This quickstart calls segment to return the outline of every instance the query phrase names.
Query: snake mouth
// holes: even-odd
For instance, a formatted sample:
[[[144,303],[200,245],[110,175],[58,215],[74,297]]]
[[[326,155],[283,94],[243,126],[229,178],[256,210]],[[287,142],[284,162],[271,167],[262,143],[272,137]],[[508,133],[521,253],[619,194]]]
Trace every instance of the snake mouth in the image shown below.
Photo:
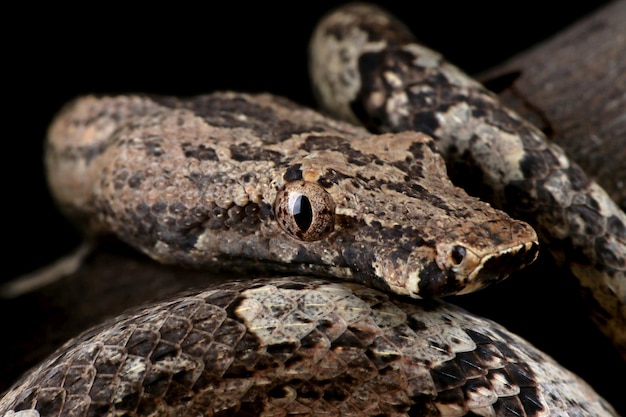
[[[518,245],[510,247],[499,252],[482,257],[478,266],[467,278],[467,283],[458,294],[464,294],[473,292],[495,283],[502,281],[512,273],[522,269],[534,262],[538,256],[539,250],[539,246],[537,242],[525,242]]]
[[[410,273],[408,278],[399,285],[392,286],[395,292],[406,294],[416,298],[430,298],[471,293],[503,280],[513,273],[532,263],[538,256],[539,246],[537,241],[532,240],[505,247],[487,254],[480,255],[476,252],[460,244],[442,244],[437,246],[436,250],[437,254],[436,261],[422,266],[414,273]]]

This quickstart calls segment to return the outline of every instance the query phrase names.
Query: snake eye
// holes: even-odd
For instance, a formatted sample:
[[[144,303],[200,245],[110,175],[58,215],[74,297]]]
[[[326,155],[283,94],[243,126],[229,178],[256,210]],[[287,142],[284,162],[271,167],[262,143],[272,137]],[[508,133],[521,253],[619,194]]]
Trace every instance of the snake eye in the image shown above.
[[[303,241],[314,241],[322,238],[334,230],[335,204],[329,193],[316,183],[303,181],[294,181],[286,184],[284,188],[277,194],[274,206],[276,218],[281,227],[289,234]]]

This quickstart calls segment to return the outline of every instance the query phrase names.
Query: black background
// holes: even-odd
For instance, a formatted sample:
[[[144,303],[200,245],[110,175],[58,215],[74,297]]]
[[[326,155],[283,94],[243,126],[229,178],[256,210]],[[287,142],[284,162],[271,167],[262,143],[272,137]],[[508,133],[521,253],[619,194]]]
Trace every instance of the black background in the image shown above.
[[[4,18],[14,22],[10,31],[5,27],[3,47],[4,115],[2,181],[5,267],[1,279],[7,280],[40,267],[73,249],[81,241],[78,235],[56,210],[47,191],[42,165],[43,143],[49,121],[65,102],[80,94],[137,92],[180,95],[193,95],[219,90],[266,91],[285,96],[306,105],[315,106],[308,83],[305,48],[316,21],[339,2],[314,2],[246,5],[239,2],[221,2],[215,6],[193,7],[185,4],[129,10],[125,7],[103,4],[101,9],[55,9],[18,10]],[[574,2],[560,9],[544,1],[525,1],[516,6],[469,2],[458,5],[447,2],[379,2],[408,24],[419,39],[471,74],[479,73],[556,32],[600,6],[603,2]],[[513,328],[547,351],[567,333],[579,330],[566,322],[573,314],[558,307],[571,295],[554,290],[545,295],[542,280],[539,288],[513,287],[514,300],[488,298],[466,301],[468,307],[485,315],[498,306],[515,312],[498,322],[520,318]],[[615,372],[620,372],[623,385],[624,366],[602,341],[587,335],[584,341],[573,338],[571,343],[587,343],[589,347],[572,346],[573,354],[564,353],[566,366],[583,375],[615,404],[618,400],[619,391],[605,380]],[[543,303],[551,304],[558,314],[555,319],[533,314],[536,306]],[[582,358],[588,347],[594,360]],[[4,316],[1,320],[20,320]]]

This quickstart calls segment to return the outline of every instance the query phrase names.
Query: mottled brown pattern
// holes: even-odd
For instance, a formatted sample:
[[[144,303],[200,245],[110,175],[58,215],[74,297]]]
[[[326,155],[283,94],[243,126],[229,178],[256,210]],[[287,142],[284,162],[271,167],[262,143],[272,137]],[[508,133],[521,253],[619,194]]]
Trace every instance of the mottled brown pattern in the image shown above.
[[[359,128],[327,118],[279,97],[224,92],[192,98],[130,96],[78,98],[61,112],[50,128],[46,162],[51,187],[62,209],[90,235],[112,234],[161,262],[201,268],[240,266],[309,275],[232,282],[138,309],[80,335],[22,378],[0,401],[0,417],[122,415],[218,415],[499,416],[616,415],[615,411],[579,378],[501,326],[429,297],[478,290],[533,262],[538,252],[533,228],[472,197],[450,183],[435,141],[421,133],[372,135]],[[411,115],[411,123],[438,137],[442,128],[439,116],[456,117],[460,98],[472,105],[472,117],[487,120],[490,127],[520,137],[526,153],[513,155],[519,170],[498,172],[510,182],[518,171],[528,175],[551,172],[552,163],[561,164],[560,154],[549,151],[523,123],[511,127],[509,112],[492,106],[482,95],[449,95],[419,87],[406,96],[427,106],[440,99],[435,107]],[[575,218],[588,222],[580,227],[601,235],[606,228],[596,226],[605,204],[592,196],[572,209]],[[360,32],[373,30],[379,46],[396,33],[400,42],[410,42],[410,36],[387,27],[384,15],[358,26]],[[459,82],[473,91],[474,83],[447,73],[426,73],[425,82],[449,86]],[[576,191],[593,187],[579,169],[569,167],[561,172]],[[615,257],[609,261],[619,266],[621,254],[610,249],[614,242],[604,234],[593,243]],[[410,67],[414,51],[404,51],[383,63]],[[403,113],[372,117],[370,128],[399,121]],[[623,234],[625,222],[616,214],[606,222],[613,234]],[[362,60],[368,69],[381,62],[376,51]],[[383,86],[394,89],[401,80],[389,72]],[[391,98],[389,109],[402,108],[400,96]],[[343,39],[343,29],[336,25],[328,33]],[[442,145],[464,156],[463,148]],[[332,277],[327,282],[311,275]],[[377,89],[375,78],[367,88]],[[362,114],[364,106],[351,108]]]
[[[366,287],[303,277],[293,277],[228,283],[133,311],[80,335],[26,377],[0,401],[0,415],[13,416],[37,410],[40,417],[65,416],[120,415],[130,416],[159,415],[236,416],[297,414],[304,416],[410,416],[507,415],[542,416],[575,415],[616,416],[610,407],[576,376],[560,367],[550,358],[500,326],[451,305],[434,301],[407,302]]]
[[[444,165],[428,136],[416,133],[376,136],[348,124],[335,121],[286,100],[266,95],[218,93],[181,100],[171,97],[83,97],[66,106],[50,127],[47,158],[49,184],[63,211],[79,220],[88,233],[111,233],[159,261],[196,267],[222,266],[231,260],[259,261],[272,270],[344,277],[376,287],[417,297],[469,292],[497,281],[534,260],[537,250],[535,230],[463,192],[448,181]],[[290,205],[299,199],[278,204],[298,184],[304,202],[313,202],[310,226],[299,226]],[[518,262],[509,262],[516,254]]]
[[[527,221],[535,227],[545,247],[578,278],[584,293],[592,295],[591,305],[595,321],[626,359],[626,215],[609,196],[536,127],[499,103],[497,97],[448,62],[439,54],[419,44],[403,24],[375,6],[352,4],[339,9],[320,22],[311,41],[311,76],[321,105],[329,112],[344,119],[362,123],[375,132],[421,131],[432,136],[446,159],[452,179],[473,195],[477,195],[513,215]]]

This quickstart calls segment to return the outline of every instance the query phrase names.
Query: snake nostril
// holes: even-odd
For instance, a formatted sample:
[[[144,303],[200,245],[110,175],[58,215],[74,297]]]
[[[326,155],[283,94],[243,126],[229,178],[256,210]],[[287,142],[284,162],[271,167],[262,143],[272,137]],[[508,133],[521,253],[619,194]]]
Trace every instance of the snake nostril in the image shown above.
[[[450,255],[455,264],[458,265],[463,261],[466,255],[466,250],[463,246],[457,245],[452,248]]]

